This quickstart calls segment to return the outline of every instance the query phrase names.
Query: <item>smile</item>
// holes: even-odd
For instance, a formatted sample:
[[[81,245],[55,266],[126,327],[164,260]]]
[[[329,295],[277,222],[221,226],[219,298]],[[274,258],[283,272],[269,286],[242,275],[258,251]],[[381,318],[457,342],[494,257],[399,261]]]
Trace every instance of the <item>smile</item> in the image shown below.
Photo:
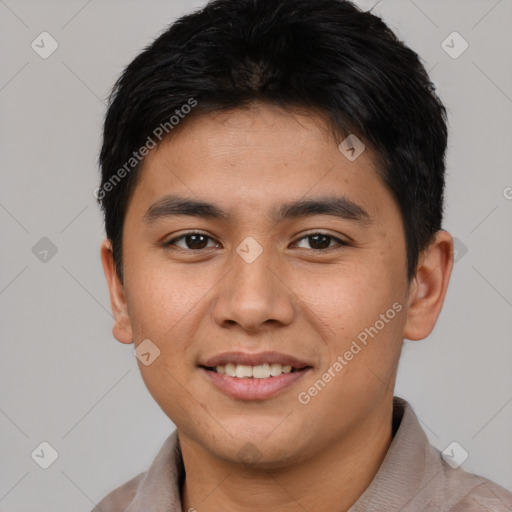
[[[224,374],[229,377],[244,378],[264,379],[272,377],[277,377],[281,375],[295,372],[298,370],[289,365],[284,365],[277,363],[266,363],[255,366],[231,363],[208,368],[206,368],[220,374]]]
[[[309,365],[293,356],[271,352],[265,352],[257,354],[250,354],[242,352],[230,352],[221,354],[202,362],[199,367],[203,374],[214,387],[225,395],[240,400],[262,400],[270,398],[290,389],[313,370],[313,366]]]

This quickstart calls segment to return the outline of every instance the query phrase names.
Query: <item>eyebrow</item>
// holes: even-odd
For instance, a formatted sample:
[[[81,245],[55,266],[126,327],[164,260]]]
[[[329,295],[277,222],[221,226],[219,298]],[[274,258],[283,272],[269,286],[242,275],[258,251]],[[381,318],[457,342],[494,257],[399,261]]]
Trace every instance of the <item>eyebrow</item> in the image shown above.
[[[317,215],[326,215],[356,222],[363,225],[371,223],[371,217],[363,207],[343,196],[330,196],[319,198],[295,201],[275,206],[270,209],[270,216],[272,220],[278,223],[286,220],[302,218]],[[212,203],[174,195],[168,195],[155,203],[148,208],[143,219],[146,224],[151,224],[163,219],[176,216],[190,216],[218,220],[228,220],[232,217],[229,212]]]

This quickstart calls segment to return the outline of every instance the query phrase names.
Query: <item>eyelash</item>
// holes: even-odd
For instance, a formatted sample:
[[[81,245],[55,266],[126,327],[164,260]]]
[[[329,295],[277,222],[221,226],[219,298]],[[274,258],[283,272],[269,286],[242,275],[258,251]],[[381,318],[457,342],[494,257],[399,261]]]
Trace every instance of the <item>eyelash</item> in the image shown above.
[[[303,240],[313,237],[317,235],[321,235],[326,237],[338,243],[338,247],[334,246],[323,249],[310,249],[311,251],[318,252],[326,252],[332,250],[339,250],[351,244],[342,240],[327,233],[319,231],[314,231],[302,236],[302,237],[293,242],[294,245]],[[206,239],[215,240],[207,234],[201,232],[195,231],[191,231],[164,243],[163,246],[166,248],[170,248],[178,241],[194,235],[198,235],[208,238]],[[194,252],[198,253],[207,249],[211,249],[211,246],[203,249],[189,249],[177,248],[180,250]]]

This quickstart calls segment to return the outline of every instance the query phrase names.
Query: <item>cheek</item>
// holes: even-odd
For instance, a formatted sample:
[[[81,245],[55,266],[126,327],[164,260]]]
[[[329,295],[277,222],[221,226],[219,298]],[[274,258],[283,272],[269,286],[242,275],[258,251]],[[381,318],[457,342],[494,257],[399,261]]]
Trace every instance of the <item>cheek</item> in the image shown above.
[[[185,411],[195,409],[197,404],[188,393],[194,357],[194,348],[190,342],[199,324],[199,318],[205,315],[205,297],[207,274],[201,273],[201,279],[177,268],[145,261],[138,273],[134,273],[129,283],[130,289],[135,291],[130,296],[131,305],[130,314],[137,342],[149,338],[159,349],[159,355],[151,365],[147,366],[138,362],[141,375],[151,395],[169,417],[181,417]]]
[[[337,376],[331,379],[318,399],[314,400],[320,415],[322,403],[334,403],[349,404],[353,396],[364,394],[369,397],[377,395],[384,382],[388,385],[400,355],[402,334],[405,320],[405,302],[401,298],[402,290],[398,273],[393,268],[404,270],[395,263],[377,257],[372,264],[362,260],[342,267],[323,275],[296,276],[293,291],[301,298],[300,305],[317,335],[322,358],[319,376],[330,369]]]
[[[126,284],[128,292],[127,299],[130,306],[130,316],[134,323],[139,335],[151,338],[152,336],[168,343],[168,338],[181,339],[172,332],[179,331],[186,322],[189,316],[193,316],[203,307],[208,291],[214,287],[215,282],[211,273],[204,272],[194,266],[172,264],[159,254],[140,255],[134,254],[127,276]]]
[[[376,263],[368,264],[362,261],[354,262],[314,273],[298,272],[289,281],[294,284],[290,287],[300,300],[299,305],[316,325],[323,325],[327,337],[341,342],[345,339],[354,337],[364,328],[374,324],[379,318],[379,314],[384,314],[400,296],[400,286],[396,286],[396,277],[390,269]]]
[[[384,393],[391,389],[395,368],[400,356],[405,307],[398,293],[394,293],[390,278],[377,280],[378,274],[371,272],[363,273],[347,272],[318,282],[316,286],[306,285],[301,289],[302,303],[309,308],[309,318],[322,346],[323,357],[316,379],[299,391],[303,393],[298,399],[300,411],[308,411],[304,421],[311,423],[310,429],[314,429],[319,417],[323,417],[324,435],[335,435],[339,428],[347,422],[347,418],[357,418],[372,408]]]

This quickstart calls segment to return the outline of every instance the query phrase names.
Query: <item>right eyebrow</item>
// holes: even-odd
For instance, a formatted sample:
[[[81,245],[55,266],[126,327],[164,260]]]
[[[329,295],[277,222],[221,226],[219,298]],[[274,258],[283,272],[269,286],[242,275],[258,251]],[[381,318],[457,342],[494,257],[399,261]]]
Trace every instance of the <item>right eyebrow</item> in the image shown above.
[[[229,218],[229,214],[221,208],[210,203],[171,195],[165,197],[149,207],[144,216],[144,222],[150,224],[164,218],[175,216],[194,216],[212,219],[223,220]]]

